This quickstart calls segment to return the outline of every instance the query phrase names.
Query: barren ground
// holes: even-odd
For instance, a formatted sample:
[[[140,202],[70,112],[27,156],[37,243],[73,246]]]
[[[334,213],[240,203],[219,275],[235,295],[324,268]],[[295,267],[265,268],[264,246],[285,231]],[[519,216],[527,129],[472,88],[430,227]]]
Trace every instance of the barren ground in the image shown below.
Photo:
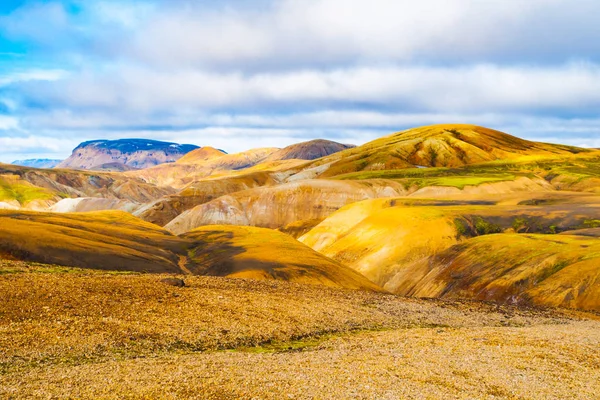
[[[596,315],[569,311],[515,308],[484,303],[410,299],[381,294],[286,283],[186,276],[187,287],[178,288],[159,282],[166,276],[101,272],[18,262],[0,261],[0,398],[369,398],[522,398],[527,399],[570,398],[591,399],[600,393],[600,322]]]

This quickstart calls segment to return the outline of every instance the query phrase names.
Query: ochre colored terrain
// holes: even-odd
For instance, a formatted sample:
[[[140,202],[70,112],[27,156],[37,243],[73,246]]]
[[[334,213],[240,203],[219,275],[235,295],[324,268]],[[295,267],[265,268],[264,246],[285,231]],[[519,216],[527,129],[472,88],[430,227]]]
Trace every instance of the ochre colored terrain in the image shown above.
[[[329,177],[359,171],[391,170],[418,166],[431,167],[455,167],[497,160],[505,160],[518,159],[524,156],[551,156],[583,153],[591,150],[567,146],[527,141],[495,130],[473,125],[448,124],[420,127],[392,134],[360,146],[318,160],[313,165],[327,165],[326,170],[321,173],[320,177]]]
[[[382,290],[377,286],[353,270],[318,253],[284,233],[267,229],[248,227],[216,226],[202,228],[179,237],[153,224],[141,220],[125,212],[115,211],[63,214],[16,211],[0,211],[0,258],[40,262],[75,267],[120,271],[190,274],[290,281],[355,289]]]
[[[538,243],[543,250],[545,241],[525,241],[525,234],[538,233],[552,243],[553,237],[566,242],[557,233],[578,233],[582,229],[600,226],[600,197],[567,192],[560,196],[544,196],[538,193],[536,197],[520,195],[473,200],[444,200],[388,199],[369,200],[348,205],[335,213],[298,239],[329,257],[353,268],[394,293],[424,297],[448,296],[465,298],[478,298],[503,302],[518,301],[600,310],[600,299],[597,295],[600,286],[595,274],[600,273],[600,263],[589,260],[589,267],[579,263],[570,271],[585,270],[577,279],[574,274],[556,274],[559,270],[549,269],[555,281],[544,279],[546,283],[554,282],[577,291],[579,300],[571,299],[567,292],[556,290],[552,295],[533,290],[531,295],[524,293],[541,285],[535,274],[540,272],[532,265],[546,259],[537,259],[515,278],[508,273],[537,253],[532,244]],[[594,246],[582,242],[592,239],[582,237],[562,245],[545,256],[563,252],[576,251],[580,246],[594,259]],[[518,290],[519,296],[500,290],[480,291],[490,282],[497,278],[512,287],[521,278],[528,283]],[[476,276],[470,271],[464,274],[468,279],[460,280],[463,275],[449,267],[449,256],[443,257],[446,251],[456,256],[456,265],[462,267],[490,265]],[[506,255],[496,258],[496,248],[467,252],[468,244],[480,240],[490,244],[498,239],[498,248],[512,252],[512,258]],[[459,256],[463,250],[470,255],[471,265]],[[437,264],[445,272],[436,277]],[[436,284],[425,285],[429,279],[435,279]]]
[[[234,277],[258,279],[277,279],[291,282],[319,284],[346,288],[380,290],[377,286],[355,271],[320,254],[287,235],[270,229],[240,226],[207,226],[191,231],[181,237],[193,241],[193,248],[189,249],[191,270],[194,274],[201,275]]]
[[[600,390],[599,356],[600,322],[590,313],[542,310],[477,302],[409,299],[370,291],[354,291],[276,281],[262,281],[192,276],[184,276],[186,287],[173,287],[160,282],[169,275],[120,273],[66,268],[53,265],[0,261],[0,367],[0,398],[14,399],[45,398],[187,398],[210,399],[237,398],[433,398],[534,399],[567,398],[593,399]]]

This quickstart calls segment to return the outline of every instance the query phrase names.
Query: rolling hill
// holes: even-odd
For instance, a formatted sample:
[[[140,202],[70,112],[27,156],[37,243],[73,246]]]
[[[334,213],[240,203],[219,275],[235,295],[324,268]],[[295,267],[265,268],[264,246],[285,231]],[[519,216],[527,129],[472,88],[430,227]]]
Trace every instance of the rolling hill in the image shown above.
[[[226,152],[214,148],[209,146],[206,146],[193,150],[186,154],[175,162],[182,164],[193,164],[202,163],[206,161],[221,157],[227,154]]]
[[[0,210],[0,258],[46,263],[74,267],[118,271],[188,274],[287,281],[365,290],[382,290],[358,273],[318,253],[283,233],[266,229],[226,227],[214,226],[194,231],[179,237],[159,227],[121,211],[111,211],[64,214]]]
[[[467,298],[517,304],[534,304],[547,306],[575,308],[600,311],[600,242],[597,238],[580,235],[562,235],[498,234],[473,238],[450,248],[413,267],[427,271],[424,277],[411,285],[397,281],[402,286],[395,291],[399,294],[420,297]],[[395,284],[394,280],[388,287],[393,288]]]
[[[259,279],[275,279],[299,283],[320,284],[327,286],[361,289],[380,290],[377,286],[358,273],[314,251],[287,235],[273,230],[253,227],[219,226],[207,226],[191,231],[181,237],[194,241],[193,249],[189,250],[192,266],[190,270],[197,275],[220,276]]]
[[[584,153],[592,150],[566,146],[527,141],[502,132],[474,125],[456,124],[434,125],[411,129],[380,138],[366,144],[322,158],[307,167],[311,168],[320,167],[318,177],[330,177],[360,171],[368,171],[389,170],[419,167],[455,167],[497,160],[511,160],[529,156],[552,156]]]
[[[489,234],[489,241],[496,239],[515,254],[511,258],[505,257],[507,271],[538,253],[536,249],[523,245],[519,247],[516,233],[525,234],[545,234],[551,242],[555,234],[600,225],[600,197],[587,195],[566,193],[560,196],[551,192],[547,195],[535,194],[504,196],[496,196],[495,200],[455,200],[381,199],[364,201],[348,205],[326,219],[299,239],[303,243],[335,260],[351,267],[392,292],[405,295],[437,296],[441,293],[412,290],[423,281],[432,278],[431,265],[439,264],[447,267],[448,263],[443,264],[439,255],[456,245],[452,254],[458,254],[462,244]],[[494,265],[495,251],[472,252],[472,265]],[[461,291],[458,296],[473,298],[478,282],[493,278],[488,268],[476,281],[467,281],[468,288]],[[560,300],[537,296],[532,302],[551,305],[557,302],[563,305],[570,305]],[[507,297],[500,292],[490,291],[485,300],[508,301]],[[565,287],[576,284],[565,275],[562,283]],[[504,233],[508,239],[515,238],[515,249],[509,242],[501,242]],[[600,309],[600,303],[586,303],[586,308]],[[453,293],[451,281],[446,281],[450,286],[444,293]],[[456,265],[467,266],[462,258]],[[591,285],[584,287],[594,292],[595,288]],[[503,275],[497,279],[509,279]],[[466,277],[474,277],[468,272]]]

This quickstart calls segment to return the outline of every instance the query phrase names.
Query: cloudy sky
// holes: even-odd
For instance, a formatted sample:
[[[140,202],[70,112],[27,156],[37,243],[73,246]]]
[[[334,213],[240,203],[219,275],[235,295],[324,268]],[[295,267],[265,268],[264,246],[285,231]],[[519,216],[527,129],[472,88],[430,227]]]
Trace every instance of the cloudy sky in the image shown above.
[[[358,144],[404,128],[436,123],[473,123],[498,129],[530,139],[600,148],[600,0],[416,0],[195,0],[118,1],[104,0],[24,1],[2,0],[0,4],[0,161],[28,158],[64,158],[83,139],[139,137],[215,146],[231,152],[264,146],[280,146],[317,137]]]

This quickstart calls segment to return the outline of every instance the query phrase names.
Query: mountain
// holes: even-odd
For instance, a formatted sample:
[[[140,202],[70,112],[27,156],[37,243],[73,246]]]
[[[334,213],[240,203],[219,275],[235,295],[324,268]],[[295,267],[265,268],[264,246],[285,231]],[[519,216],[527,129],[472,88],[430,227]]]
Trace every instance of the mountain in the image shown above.
[[[259,148],[232,154],[226,154],[219,150],[208,147],[196,149],[180,159],[176,163],[160,165],[149,169],[131,172],[129,175],[138,177],[152,183],[159,185],[166,185],[181,188],[195,181],[209,177],[226,175],[232,171],[239,171],[250,168],[255,168],[260,171],[276,167],[281,170],[288,164],[288,170],[302,164],[301,160],[309,161],[354,147],[330,141],[318,139],[291,145],[283,149],[273,148]]]
[[[497,160],[513,160],[529,156],[551,156],[575,154],[592,151],[587,149],[528,141],[499,131],[474,125],[458,124],[446,124],[421,127],[395,133],[354,148],[342,151],[319,159],[306,167],[308,168],[320,166],[319,177],[329,177],[362,171],[390,170],[419,167],[455,167]]]
[[[141,169],[164,163],[169,163],[174,162],[191,151],[198,148],[198,146],[187,144],[180,144],[143,139],[121,139],[117,140],[96,140],[84,142],[77,146],[73,151],[71,156],[56,166],[56,168],[87,169],[101,168],[102,165],[115,163],[122,164],[129,167]]]
[[[312,160],[327,156],[356,146],[352,145],[348,145],[339,143],[332,141],[320,139],[316,139],[291,145],[277,151],[268,156],[264,161],[271,161],[293,159]]]
[[[111,211],[65,214],[0,210],[0,259],[6,258],[16,260],[40,262],[73,267],[123,271],[172,273],[288,281],[354,289],[382,291],[379,287],[358,273],[318,253],[284,233],[258,228],[210,226],[178,236],[122,211]]]
[[[298,240],[329,257],[354,269],[393,293],[404,295],[426,297],[473,298],[504,302],[518,301],[528,303],[569,306],[600,310],[600,299],[595,280],[600,274],[600,265],[593,246],[585,242],[582,236],[596,234],[588,230],[582,231],[581,240],[572,241],[554,234],[600,226],[600,197],[586,194],[544,192],[486,196],[476,200],[435,200],[402,198],[368,200],[351,204],[334,213]],[[556,275],[560,280],[553,284],[554,295],[530,295],[541,287],[540,269],[562,262],[555,254],[573,252],[578,255],[563,261],[571,265],[588,258],[595,269],[587,269],[567,275]],[[569,288],[577,288],[580,297],[588,296],[586,302],[569,302],[565,296]],[[550,269],[543,273],[548,277],[559,271]],[[511,292],[506,288],[521,284]],[[493,289],[502,283],[504,290]],[[595,237],[587,237],[590,242],[597,241]],[[533,235],[525,240],[525,235]]]
[[[52,168],[56,166],[62,162],[62,160],[52,159],[28,159],[26,160],[16,160],[11,163],[12,165],[16,165],[37,168]]]

